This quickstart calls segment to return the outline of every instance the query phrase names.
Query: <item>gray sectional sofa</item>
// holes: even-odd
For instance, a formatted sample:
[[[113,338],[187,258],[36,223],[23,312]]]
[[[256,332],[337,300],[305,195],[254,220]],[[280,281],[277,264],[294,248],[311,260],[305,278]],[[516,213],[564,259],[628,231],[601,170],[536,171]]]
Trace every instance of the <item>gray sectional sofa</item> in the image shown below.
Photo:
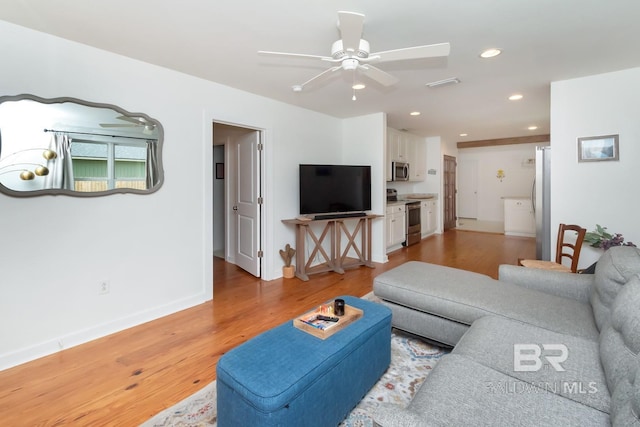
[[[385,404],[376,412],[375,421],[381,426],[449,426],[453,425],[570,426],[640,426],[640,250],[632,247],[614,247],[604,253],[597,265],[595,275],[584,275],[531,269],[506,265],[500,266],[499,280],[475,273],[419,262],[409,262],[377,277],[374,282],[374,294],[393,311],[392,326],[455,348],[441,359],[406,408]]]

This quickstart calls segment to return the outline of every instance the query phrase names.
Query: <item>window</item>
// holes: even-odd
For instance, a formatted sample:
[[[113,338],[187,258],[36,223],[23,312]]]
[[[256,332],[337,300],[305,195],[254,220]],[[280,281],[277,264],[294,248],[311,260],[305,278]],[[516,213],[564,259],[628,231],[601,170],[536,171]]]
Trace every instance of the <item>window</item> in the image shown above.
[[[93,142],[73,140],[71,144],[71,151],[75,189],[76,191],[85,192],[104,191],[119,188],[147,189],[146,178],[147,167],[146,162],[147,152],[145,144],[106,142]]]

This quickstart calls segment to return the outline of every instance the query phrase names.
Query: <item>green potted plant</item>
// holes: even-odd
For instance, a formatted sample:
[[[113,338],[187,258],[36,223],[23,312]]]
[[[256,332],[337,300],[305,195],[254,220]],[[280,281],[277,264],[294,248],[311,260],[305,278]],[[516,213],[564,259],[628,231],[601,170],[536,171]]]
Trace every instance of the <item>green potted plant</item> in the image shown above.
[[[296,250],[292,248],[288,243],[284,250],[280,250],[279,252],[285,263],[285,266],[283,266],[283,274],[284,278],[293,278],[295,275],[295,266],[291,264],[292,259],[296,252]]]

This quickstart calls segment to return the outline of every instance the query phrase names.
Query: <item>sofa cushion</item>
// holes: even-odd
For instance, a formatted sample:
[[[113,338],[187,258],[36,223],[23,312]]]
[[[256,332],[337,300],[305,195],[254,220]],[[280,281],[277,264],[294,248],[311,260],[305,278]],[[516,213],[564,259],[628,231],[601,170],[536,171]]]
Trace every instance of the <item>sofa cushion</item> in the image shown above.
[[[439,316],[408,308],[388,301],[382,300],[382,304],[391,309],[392,313],[392,323],[395,327],[424,338],[438,346],[443,347],[452,347],[456,345],[460,339],[469,328],[469,325],[452,321]]]
[[[450,354],[443,357],[429,375],[412,401],[405,410],[385,405],[379,408],[374,415],[374,420],[381,426],[460,426],[464,425],[491,426],[505,425],[514,426],[602,426],[609,425],[609,415],[603,412],[518,380],[457,354]]]
[[[597,264],[595,275],[595,285],[590,299],[598,329],[601,330],[607,322],[609,318],[612,304],[621,289],[628,281],[632,275],[640,273],[640,249],[633,247],[622,246],[620,247],[613,247],[603,253]]]
[[[513,378],[536,386],[606,413],[610,411],[611,401],[599,355],[599,345],[595,341],[554,332],[516,321],[494,316],[486,316],[474,322],[453,350],[452,354],[458,354]],[[525,360],[525,356],[519,357],[524,351],[516,351],[516,345],[533,345],[532,351],[540,351],[540,356],[532,359]],[[562,356],[566,354],[566,360],[558,362],[562,370],[557,369],[549,362],[555,356]],[[548,345],[561,345],[566,347],[559,349],[554,349]],[[524,370],[530,367],[536,369]]]
[[[528,323],[558,332],[571,334],[596,341],[599,333],[594,322],[591,306],[572,299],[555,296],[495,280],[484,275],[457,269],[421,262],[411,261],[377,276],[374,281],[374,294],[380,298],[419,311],[431,314],[460,323],[469,325],[481,317],[488,315],[498,315]],[[396,324],[394,319],[394,326],[403,327]]]
[[[618,426],[640,426],[640,365],[638,365],[635,376],[632,382],[624,381],[618,384],[612,396],[611,420],[613,425]]]
[[[611,306],[611,319],[603,328],[600,339],[600,354],[609,389],[613,396],[615,402],[612,406],[612,416],[616,418],[621,416],[622,408],[637,407],[639,396],[633,396],[634,383],[636,383],[640,362],[640,275],[634,275],[621,290]],[[636,421],[640,412],[635,412]],[[629,417],[628,413],[624,418]]]

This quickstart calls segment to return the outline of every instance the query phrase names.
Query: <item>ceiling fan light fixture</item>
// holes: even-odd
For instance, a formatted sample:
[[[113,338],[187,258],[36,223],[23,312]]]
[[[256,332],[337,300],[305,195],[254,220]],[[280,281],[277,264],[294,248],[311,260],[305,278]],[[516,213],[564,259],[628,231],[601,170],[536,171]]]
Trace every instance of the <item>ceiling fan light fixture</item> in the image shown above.
[[[357,59],[347,58],[342,61],[342,68],[345,70],[354,70],[358,68],[359,62]]]
[[[501,54],[502,50],[498,48],[489,48],[480,53],[480,57],[486,59],[495,57]]]
[[[455,84],[457,84],[461,82],[459,78],[454,77],[453,77],[441,80],[432,82],[426,84],[426,86],[430,88],[434,88],[446,85]]]

